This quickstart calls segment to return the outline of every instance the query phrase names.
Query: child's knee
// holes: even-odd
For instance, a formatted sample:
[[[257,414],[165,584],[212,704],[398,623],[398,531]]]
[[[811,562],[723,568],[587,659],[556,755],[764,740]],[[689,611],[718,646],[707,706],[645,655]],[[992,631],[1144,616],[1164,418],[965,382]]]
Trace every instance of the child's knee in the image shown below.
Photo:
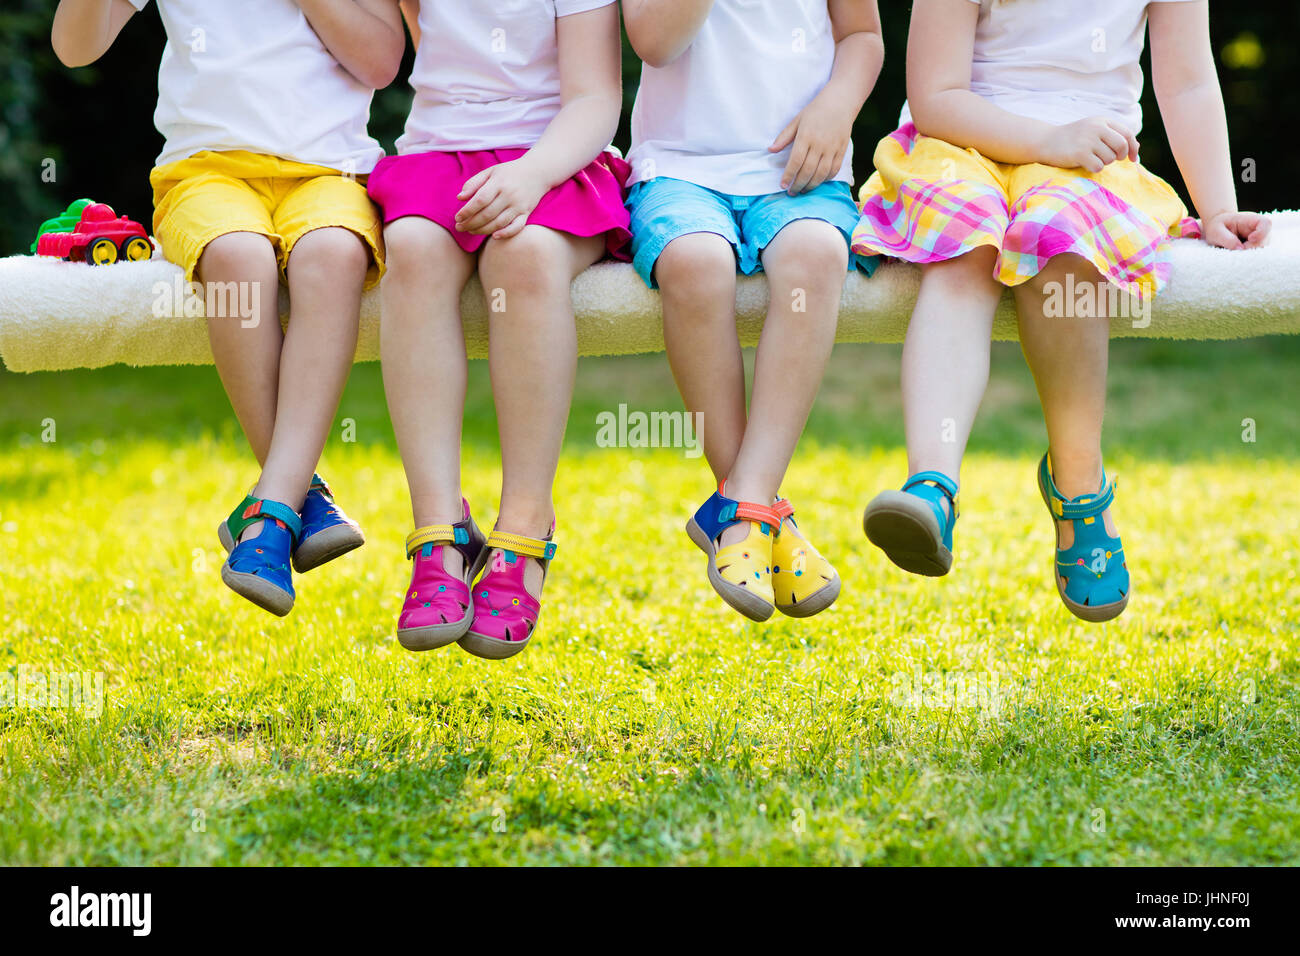
[[[834,226],[822,220],[806,219],[793,222],[783,228],[763,254],[763,266],[772,281],[797,284],[842,284],[847,274],[849,247],[844,235]]]
[[[449,264],[454,255],[467,256],[447,231],[432,221],[410,215],[390,223],[384,230],[387,281],[401,282],[427,276],[435,276],[442,272],[445,264]]]
[[[522,231],[510,238],[489,240],[480,257],[480,276],[486,286],[521,289],[533,293],[568,295],[573,267],[573,255],[569,237],[548,228],[537,226],[526,226]]]
[[[656,281],[665,297],[698,302],[725,296],[733,298],[736,281],[736,258],[730,243],[722,237],[711,233],[697,233],[678,237],[667,244],[655,264]]]
[[[1052,294],[1071,281],[1077,286],[1105,282],[1099,271],[1087,260],[1074,254],[1064,254],[1052,257],[1041,270],[1024,284],[1020,289],[1040,297]]]
[[[990,285],[996,284],[994,273],[999,252],[993,246],[980,246],[958,257],[922,266],[922,283],[928,287],[952,287],[956,292],[964,294],[981,284]]]
[[[218,237],[206,245],[198,261],[196,272],[202,282],[213,278],[256,274],[277,268],[275,251],[270,239],[263,235],[249,232],[233,232]]]
[[[294,274],[309,271],[327,281],[350,281],[358,276],[363,276],[369,266],[370,252],[364,240],[351,230],[340,227],[327,227],[314,230],[302,236],[293,247],[289,257],[289,270]]]

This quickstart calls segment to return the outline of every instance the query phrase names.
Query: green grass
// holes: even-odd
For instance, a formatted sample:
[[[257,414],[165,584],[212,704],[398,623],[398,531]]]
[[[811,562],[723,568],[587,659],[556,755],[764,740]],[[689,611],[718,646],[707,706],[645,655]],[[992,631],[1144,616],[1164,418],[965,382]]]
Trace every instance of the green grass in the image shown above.
[[[323,468],[371,541],[365,549],[300,579],[298,608],[283,622],[244,603],[221,586],[215,525],[255,477],[212,369],[111,370],[0,378],[0,674],[103,673],[104,708],[0,707],[0,863],[1044,863],[1125,864],[1290,863],[1300,861],[1300,665],[1300,513],[1293,502],[1300,482],[1299,339],[1239,343],[1115,343],[1108,464],[1122,475],[1118,512],[1135,577],[1135,599],[1121,620],[1099,627],[1073,620],[1050,583],[1051,529],[1032,479],[1044,438],[1030,379],[1013,347],[1001,347],[966,471],[954,574],[935,582],[903,575],[865,543],[859,524],[864,503],[904,477],[895,347],[841,347],[787,485],[807,531],[839,566],[846,588],[835,608],[810,621],[747,625],[720,604],[681,525],[710,488],[704,464],[671,452],[596,448],[595,414],[624,402],[637,409],[678,408],[663,356],[584,361],[560,477],[560,552],[547,588],[540,634],[522,657],[494,665],[450,649],[416,656],[397,647],[391,631],[405,583],[401,544],[409,525],[405,488],[374,364],[356,368],[339,416],[354,421],[356,442],[331,441]],[[466,492],[487,524],[497,496],[496,445],[485,367],[475,362],[466,445]],[[56,442],[41,441],[44,419],[54,419]],[[1256,442],[1242,442],[1245,418],[1254,420]]]

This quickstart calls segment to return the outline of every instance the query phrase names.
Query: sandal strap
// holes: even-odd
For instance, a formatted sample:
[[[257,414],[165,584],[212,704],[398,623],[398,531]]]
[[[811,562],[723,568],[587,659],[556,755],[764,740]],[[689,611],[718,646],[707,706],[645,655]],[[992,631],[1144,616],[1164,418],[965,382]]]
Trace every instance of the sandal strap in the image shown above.
[[[235,542],[249,526],[259,520],[274,520],[283,523],[288,529],[295,543],[300,539],[302,528],[302,520],[299,514],[286,504],[268,499],[259,499],[250,494],[236,507],[227,520],[227,528]]]
[[[910,476],[902,487],[902,491],[906,491],[918,484],[928,484],[943,492],[948,499],[952,507],[952,516],[955,520],[960,514],[959,502],[960,498],[958,484],[948,476],[938,471],[923,471]]]
[[[448,544],[459,545],[466,545],[470,542],[469,530],[463,526],[446,524],[427,526],[417,529],[406,537],[406,552],[408,559],[427,544],[438,545]]]
[[[529,557],[548,562],[554,557],[557,547],[553,541],[493,529],[487,539],[487,548],[506,550]]]
[[[328,497],[332,499],[333,495],[332,490],[325,480],[318,474],[313,474],[311,482],[308,490],[320,490]]]
[[[737,501],[728,499],[719,512],[719,520],[725,523],[740,520],[745,520],[768,525],[770,529],[774,530],[780,526],[782,520],[781,516],[773,507],[753,502]]]
[[[792,520],[795,513],[794,505],[786,498],[778,498],[773,506],[773,511],[783,520],[788,519]]]
[[[1039,465],[1045,487],[1049,494],[1049,506],[1053,514],[1061,520],[1081,520],[1096,517],[1110,507],[1114,500],[1117,480],[1107,476],[1103,469],[1101,488],[1098,493],[1079,496],[1073,499],[1066,499],[1055,485],[1052,473],[1049,455],[1045,455]]]

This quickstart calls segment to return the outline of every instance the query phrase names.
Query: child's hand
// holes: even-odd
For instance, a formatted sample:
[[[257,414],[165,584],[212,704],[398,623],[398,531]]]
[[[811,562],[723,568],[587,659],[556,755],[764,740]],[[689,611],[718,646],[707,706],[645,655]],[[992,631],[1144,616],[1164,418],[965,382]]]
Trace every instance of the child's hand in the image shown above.
[[[1255,248],[1265,245],[1271,229],[1271,220],[1257,213],[1245,212],[1227,212],[1218,214],[1204,221],[1202,225],[1203,238],[1208,244],[1221,248],[1233,250]]]
[[[506,239],[517,235],[526,224],[528,218],[549,188],[548,184],[535,172],[525,156],[517,160],[500,164],[483,171],[468,180],[458,196],[462,200],[467,200],[456,216],[456,228],[462,232],[490,236],[494,239]]]
[[[1090,117],[1066,125],[1052,128],[1042,146],[1042,163],[1067,169],[1082,168],[1093,173],[1100,172],[1107,164],[1124,159],[1137,161],[1139,149],[1135,134],[1121,123],[1102,117]]]
[[[782,176],[781,187],[794,195],[814,189],[839,172],[851,140],[853,116],[819,95],[792,120],[768,149],[773,153],[780,153],[793,144],[793,151]]]

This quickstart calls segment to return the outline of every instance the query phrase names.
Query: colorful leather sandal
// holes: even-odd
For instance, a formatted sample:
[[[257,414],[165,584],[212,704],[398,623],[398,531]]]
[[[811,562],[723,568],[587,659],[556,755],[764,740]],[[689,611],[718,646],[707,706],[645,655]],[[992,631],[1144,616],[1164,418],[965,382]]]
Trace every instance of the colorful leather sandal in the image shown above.
[[[1113,502],[1116,483],[1103,474],[1100,492],[1066,499],[1055,486],[1048,454],[1040,462],[1037,475],[1040,492],[1054,519],[1053,524],[1056,535],[1055,582],[1062,601],[1073,614],[1086,621],[1101,622],[1115,618],[1126,608],[1129,599],[1131,582],[1120,538],[1109,536],[1101,516]],[[1072,521],[1075,540],[1069,549],[1060,549],[1060,521]]]
[[[801,536],[794,519],[794,507],[788,499],[779,498],[773,507],[781,522],[773,543],[772,563],[772,578],[776,609],[789,617],[803,618],[813,616],[831,605],[840,594],[841,581],[835,569],[813,545]]]
[[[782,518],[773,507],[757,503],[736,501],[726,497],[721,482],[718,491],[707,500],[687,523],[686,530],[689,537],[706,555],[709,582],[726,603],[746,617],[757,622],[766,621],[775,612],[776,600],[772,582],[773,540]],[[735,544],[720,547],[718,539],[724,531],[742,521],[748,522],[750,527],[746,538]]]
[[[300,573],[305,573],[365,544],[364,535],[358,525],[344,514],[334,501],[331,489],[317,473],[313,478],[302,508],[302,533],[292,557],[293,568]],[[218,537],[223,547],[228,553],[233,549],[236,536],[231,534],[228,522],[223,522],[218,528]]]
[[[397,636],[402,646],[411,651],[431,650],[457,642],[466,634],[474,619],[474,606],[470,594],[470,585],[478,574],[488,554],[484,536],[471,517],[469,503],[463,499],[463,519],[453,524],[422,527],[406,538],[406,556],[413,561],[411,583],[398,621]],[[463,578],[448,572],[445,567],[444,548],[453,548],[464,561]]]
[[[236,542],[221,570],[223,582],[234,591],[260,607],[279,616],[285,616],[292,610],[295,598],[290,565],[292,551],[301,531],[301,518],[292,508],[280,502],[255,498],[250,495],[235,510],[223,525]],[[262,529],[256,537],[239,542],[239,536],[256,521],[263,521]]]
[[[526,558],[537,559],[541,565],[544,580],[557,547],[552,540],[554,526],[544,540],[493,529],[486,542],[487,571],[473,586],[473,623],[459,643],[464,650],[478,657],[495,660],[505,659],[523,651],[534,634],[540,611],[540,601],[525,588]]]
[[[347,516],[336,504],[331,489],[317,473],[313,478],[302,508],[303,532],[293,555],[293,566],[298,573],[305,573],[362,546],[366,540],[358,524]]]
[[[867,538],[885,553],[894,564],[907,571],[927,576],[946,576],[952,565],[953,530],[960,513],[958,486],[951,478],[937,471],[923,471],[911,476],[899,491],[888,490],[880,493],[869,503],[864,514],[863,525]],[[946,513],[941,503],[945,497],[950,507]]]

